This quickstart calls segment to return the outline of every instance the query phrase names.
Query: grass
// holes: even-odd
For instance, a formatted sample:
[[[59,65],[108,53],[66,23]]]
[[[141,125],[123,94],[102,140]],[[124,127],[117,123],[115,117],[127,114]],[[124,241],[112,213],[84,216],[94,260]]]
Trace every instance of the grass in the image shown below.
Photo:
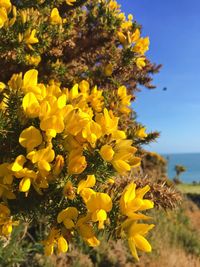
[[[176,186],[178,187],[177,188],[184,194],[199,194],[200,196],[200,184],[195,185],[191,184],[180,184]]]

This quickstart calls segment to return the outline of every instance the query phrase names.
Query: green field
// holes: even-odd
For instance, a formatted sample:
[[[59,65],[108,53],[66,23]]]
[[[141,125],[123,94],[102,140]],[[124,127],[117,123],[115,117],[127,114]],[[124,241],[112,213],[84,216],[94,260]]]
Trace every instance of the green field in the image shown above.
[[[196,185],[188,184],[181,184],[177,185],[177,187],[181,192],[185,194],[190,194],[188,193],[193,194],[200,194],[200,184]]]

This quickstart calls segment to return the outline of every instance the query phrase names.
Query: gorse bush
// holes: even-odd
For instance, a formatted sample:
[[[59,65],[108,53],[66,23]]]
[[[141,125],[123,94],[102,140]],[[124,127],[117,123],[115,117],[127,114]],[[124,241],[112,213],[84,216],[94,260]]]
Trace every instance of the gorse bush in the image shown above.
[[[134,93],[140,84],[152,89],[151,74],[157,72],[160,67],[154,65],[144,56],[149,47],[149,37],[141,37],[141,28],[130,14],[127,19],[116,1],[93,0],[89,1],[74,0],[40,1],[20,1],[0,0],[0,60],[3,67],[0,71],[0,134],[0,194],[1,198],[0,211],[0,234],[9,239],[13,226],[23,222],[36,226],[41,220],[45,220],[45,228],[41,242],[44,246],[45,255],[50,255],[54,252],[67,252],[69,243],[78,244],[82,240],[89,246],[94,247],[100,244],[99,234],[116,239],[127,238],[132,255],[138,260],[137,248],[150,253],[151,247],[145,236],[155,226],[143,222],[150,219],[143,211],[153,208],[154,204],[151,199],[145,199],[145,194],[151,189],[148,185],[136,187],[133,176],[139,173],[141,161],[141,144],[148,143],[157,137],[158,133],[146,134],[146,128],[137,122],[133,111],[130,106],[135,97]],[[127,176],[132,177],[129,181],[124,178]]]

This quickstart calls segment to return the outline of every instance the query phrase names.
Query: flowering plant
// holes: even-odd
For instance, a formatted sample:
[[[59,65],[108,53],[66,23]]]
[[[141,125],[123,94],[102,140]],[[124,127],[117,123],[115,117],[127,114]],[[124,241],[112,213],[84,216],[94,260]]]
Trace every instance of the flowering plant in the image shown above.
[[[141,29],[130,14],[127,19],[115,0],[75,1],[77,0],[33,1],[20,1],[0,0],[0,56],[2,63],[6,63],[7,69],[0,70],[0,133],[0,195],[1,199],[0,210],[0,234],[5,237],[9,237],[12,231],[12,227],[23,221],[35,224],[44,216],[48,233],[44,232],[44,237],[41,241],[46,255],[50,255],[55,251],[66,252],[70,243],[78,243],[81,238],[88,246],[94,247],[100,244],[99,235],[111,236],[116,239],[126,238],[133,256],[138,259],[137,248],[150,253],[151,247],[145,236],[155,225],[142,222],[152,219],[143,212],[154,207],[153,201],[144,197],[150,189],[149,185],[137,187],[134,179],[141,167],[140,144],[151,142],[158,134],[147,134],[144,126],[136,122],[134,113],[131,106],[138,83],[152,89],[150,73],[155,72],[159,69],[152,65],[144,55],[149,47],[149,37],[141,38]],[[131,181],[123,186],[123,179],[128,175],[132,177]]]

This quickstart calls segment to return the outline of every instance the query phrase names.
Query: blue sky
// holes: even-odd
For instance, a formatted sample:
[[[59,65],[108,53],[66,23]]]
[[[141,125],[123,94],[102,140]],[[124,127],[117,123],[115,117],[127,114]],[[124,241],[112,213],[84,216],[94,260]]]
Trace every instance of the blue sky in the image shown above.
[[[154,75],[154,83],[158,88],[150,91],[145,90],[138,94],[137,101],[132,105],[138,114],[138,120],[147,126],[148,130],[157,130],[161,132],[161,136],[157,143],[148,146],[148,149],[162,153],[171,153],[200,152],[200,52],[200,0],[117,0],[121,5],[121,9],[127,14],[132,13],[138,22],[143,25],[143,36],[149,35],[150,39],[150,49],[147,55],[154,62],[163,64],[160,74]],[[162,91],[163,87],[167,87],[167,91]]]

